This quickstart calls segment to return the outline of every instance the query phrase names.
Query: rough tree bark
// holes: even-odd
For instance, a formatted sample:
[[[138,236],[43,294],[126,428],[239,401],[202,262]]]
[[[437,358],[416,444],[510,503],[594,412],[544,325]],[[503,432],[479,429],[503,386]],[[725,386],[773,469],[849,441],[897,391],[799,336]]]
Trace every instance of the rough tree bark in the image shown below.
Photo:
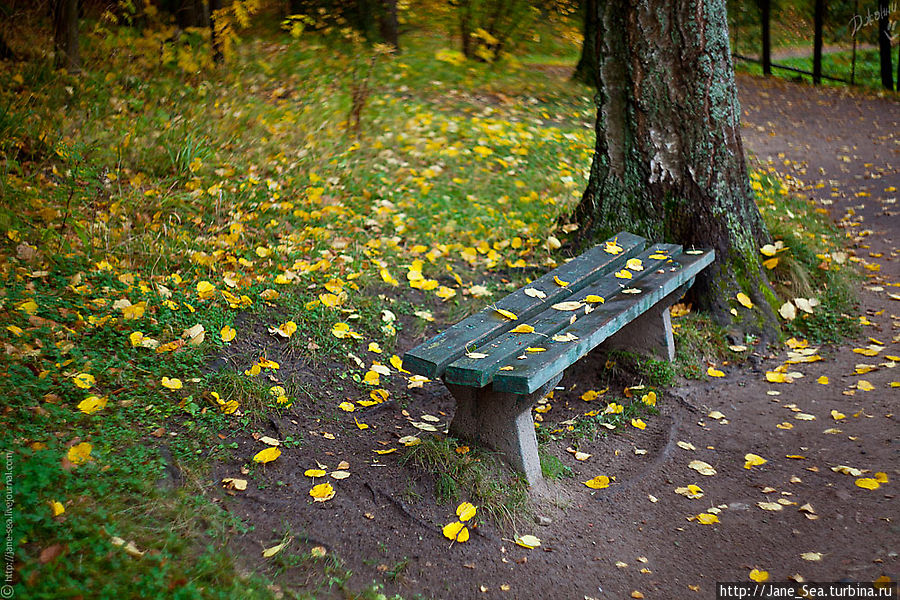
[[[584,38],[581,55],[573,74],[573,79],[594,86],[598,84],[597,73],[597,45],[598,21],[597,0],[582,0],[584,11]]]
[[[382,40],[393,47],[397,53],[400,49],[399,40],[399,26],[396,0],[380,0],[380,9],[378,13],[379,32]]]
[[[741,290],[748,294],[759,308],[756,322],[740,324],[743,329],[768,337],[778,326],[772,306],[777,302],[759,263],[759,247],[770,239],[750,187],[739,128],[740,117],[728,36],[725,0],[609,0],[599,4],[598,62],[600,83],[597,96],[596,147],[588,185],[573,217],[580,226],[576,243],[583,246],[623,229],[655,240],[716,249],[718,259],[695,284],[695,302],[722,322],[731,322],[729,301]]]
[[[878,13],[879,17],[878,26],[878,38],[880,61],[880,72],[883,87],[889,90],[893,90],[893,76],[891,46],[890,17],[890,0],[879,0],[878,5]]]
[[[821,84],[822,74],[823,29],[826,9],[824,0],[815,0],[814,9],[814,43],[813,66],[813,81],[816,85]]]
[[[220,63],[224,62],[224,51],[222,41],[217,33],[216,20],[218,16],[217,11],[221,10],[222,6],[222,0],[209,0],[209,20],[210,36],[212,51],[212,58],[215,63]]]
[[[79,42],[78,29],[78,0],[56,0],[54,7],[54,41],[55,63],[56,68],[65,68],[70,72],[76,72],[80,70]]]

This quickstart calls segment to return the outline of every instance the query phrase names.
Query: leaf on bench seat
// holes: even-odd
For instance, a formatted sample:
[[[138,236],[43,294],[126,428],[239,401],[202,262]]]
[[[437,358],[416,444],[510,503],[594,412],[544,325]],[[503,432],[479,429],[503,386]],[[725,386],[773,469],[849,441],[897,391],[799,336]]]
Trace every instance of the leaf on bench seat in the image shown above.
[[[514,313],[508,310],[503,309],[495,307],[492,307],[494,311],[508,319],[513,320],[518,320],[518,316]]]
[[[579,301],[565,301],[552,305],[553,309],[561,311],[571,311],[576,310],[585,305]]]
[[[510,331],[513,333],[517,333],[526,334],[534,332],[534,327],[530,325],[526,324],[520,324]]]
[[[524,294],[530,297],[541,299],[545,299],[547,294],[538,289],[534,288],[524,288]]]
[[[565,287],[569,285],[570,282],[561,280],[558,276],[554,276],[554,282],[561,287]]]

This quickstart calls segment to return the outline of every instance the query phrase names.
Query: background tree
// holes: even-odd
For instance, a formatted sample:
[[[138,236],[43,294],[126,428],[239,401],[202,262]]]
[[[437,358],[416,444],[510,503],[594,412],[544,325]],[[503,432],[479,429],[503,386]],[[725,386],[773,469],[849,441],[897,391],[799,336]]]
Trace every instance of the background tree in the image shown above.
[[[893,74],[891,48],[890,13],[890,0],[879,0],[878,5],[878,41],[880,60],[880,69],[882,85],[886,89],[893,90]],[[900,84],[900,77],[898,77],[898,84]]]
[[[814,5],[814,42],[813,65],[813,80],[814,84],[820,84],[822,77],[823,32],[825,17],[825,0],[815,0]]]
[[[761,35],[761,55],[762,67],[764,75],[771,75],[771,0],[756,0],[760,11]]]
[[[598,31],[598,0],[582,0],[584,24],[583,28],[584,34],[581,54],[573,75],[573,79],[592,85],[597,85],[597,47],[598,41],[597,37]]]
[[[722,321],[730,319],[727,299],[744,290],[760,308],[760,322],[746,325],[746,329],[769,334],[777,323],[769,302],[775,299],[759,261],[759,247],[770,239],[750,188],[739,127],[740,118],[728,37],[725,0],[609,0],[598,5],[598,56],[599,78],[595,152],[588,185],[573,215],[580,227],[577,242],[584,245],[622,230],[687,246],[714,247],[718,260],[696,284],[697,301]]]
[[[78,22],[78,0],[55,0],[53,8],[55,68],[65,68],[72,73],[80,69]]]

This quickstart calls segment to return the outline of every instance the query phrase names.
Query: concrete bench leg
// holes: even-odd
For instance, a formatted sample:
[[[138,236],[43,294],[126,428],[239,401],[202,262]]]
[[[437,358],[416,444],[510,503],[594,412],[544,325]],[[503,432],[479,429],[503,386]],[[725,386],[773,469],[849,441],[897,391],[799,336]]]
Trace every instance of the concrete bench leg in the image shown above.
[[[647,355],[655,355],[671,362],[675,360],[675,347],[669,308],[678,301],[693,282],[692,280],[668,295],[636,319],[630,322],[618,332],[603,342],[603,348],[609,350],[625,350]]]
[[[530,411],[535,403],[555,387],[562,377],[562,372],[532,394],[524,395],[492,391],[490,384],[481,389],[444,382],[457,403],[456,412],[449,428],[450,434],[460,439],[477,443],[500,452],[511,466],[524,474],[531,487],[543,482],[533,419]]]

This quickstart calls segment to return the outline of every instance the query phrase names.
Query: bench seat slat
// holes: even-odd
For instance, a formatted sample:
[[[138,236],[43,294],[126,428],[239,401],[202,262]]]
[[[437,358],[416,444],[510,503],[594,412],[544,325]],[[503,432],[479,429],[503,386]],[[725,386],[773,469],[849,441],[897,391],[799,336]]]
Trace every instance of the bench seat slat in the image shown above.
[[[529,320],[520,319],[517,323],[532,325],[536,331],[526,334],[506,332],[492,339],[485,345],[478,348],[478,352],[488,355],[483,358],[470,358],[464,355],[449,365],[444,375],[446,382],[475,387],[482,387],[490,383],[501,366],[519,361],[515,358],[526,352],[526,348],[536,346],[547,348],[555,343],[549,338],[567,327],[572,315],[583,315],[583,309],[574,312],[557,310],[547,305],[544,311]],[[645,268],[641,271],[635,271],[631,280],[620,279],[610,272],[584,288],[568,295],[564,300],[571,301],[580,301],[590,294],[602,297],[609,303],[623,288],[633,286],[639,281],[665,266],[670,259],[653,259],[651,255],[662,254],[671,257],[680,254],[681,246],[668,244],[657,244],[638,256]],[[598,308],[606,304],[594,304]]]
[[[681,254],[673,258],[675,262],[665,267],[662,273],[654,271],[636,282],[632,287],[642,290],[640,294],[619,294],[587,315],[581,314],[575,323],[564,329],[562,333],[570,332],[579,339],[569,342],[548,342],[545,346],[547,351],[528,355],[523,361],[514,359],[507,363],[513,370],[498,371],[493,378],[493,391],[521,394],[530,393],[585,355],[610,336],[684,284],[689,284],[700,271],[714,261],[715,251],[708,250],[698,254]]]
[[[531,297],[524,293],[524,289],[519,289],[496,302],[493,306],[511,311],[519,317],[518,321],[507,320],[489,307],[448,328],[430,340],[407,352],[402,359],[406,370],[431,378],[442,377],[447,366],[465,353],[467,348],[477,347],[533,317],[551,304],[559,301],[590,284],[598,278],[624,265],[625,261],[639,253],[648,244],[644,238],[626,232],[622,232],[613,238],[624,251],[617,255],[610,254],[605,251],[605,242],[597,245],[576,258],[558,267],[525,287],[533,287],[544,291],[548,296],[544,299]],[[554,283],[554,276],[571,283],[566,287],[561,287]]]

